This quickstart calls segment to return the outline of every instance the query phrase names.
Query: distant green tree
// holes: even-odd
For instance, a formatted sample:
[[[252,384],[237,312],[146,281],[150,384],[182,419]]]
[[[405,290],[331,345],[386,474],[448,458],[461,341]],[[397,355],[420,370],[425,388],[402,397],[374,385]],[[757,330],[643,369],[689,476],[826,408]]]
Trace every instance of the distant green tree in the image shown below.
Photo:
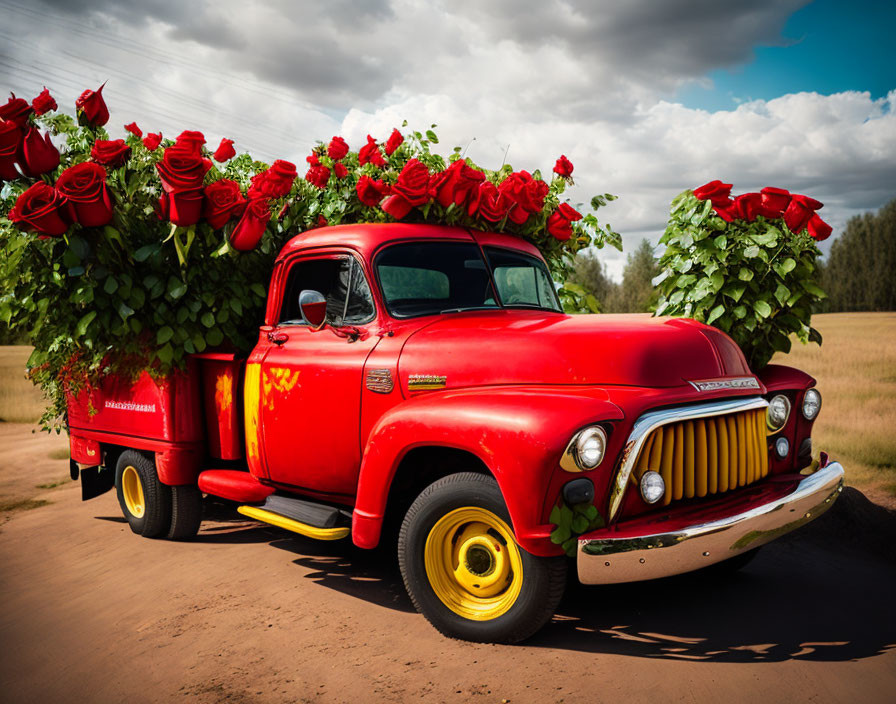
[[[573,272],[569,278],[569,282],[581,286],[589,294],[594,296],[599,303],[602,312],[607,312],[607,305],[620,286],[609,278],[604,264],[597,256],[595,249],[586,249],[577,253],[575,258]]]
[[[659,294],[651,281],[661,272],[654,254],[654,247],[648,239],[644,238],[635,250],[629,253],[623,273],[623,282],[608,301],[607,312],[624,312],[628,313],[647,312],[655,307]]]
[[[833,242],[829,256],[823,268],[822,287],[828,294],[828,311],[896,311],[896,198],[880,209],[876,214],[870,212],[850,219],[842,234]]]

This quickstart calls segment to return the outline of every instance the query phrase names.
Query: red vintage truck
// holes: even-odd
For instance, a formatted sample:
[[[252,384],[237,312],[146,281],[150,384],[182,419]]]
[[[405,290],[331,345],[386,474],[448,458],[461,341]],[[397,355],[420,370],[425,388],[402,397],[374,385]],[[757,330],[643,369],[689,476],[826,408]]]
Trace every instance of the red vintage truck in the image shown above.
[[[725,561],[734,568],[751,558],[759,546],[819,516],[842,491],[843,468],[823,455],[813,463],[810,435],[822,401],[811,376],[791,368],[773,365],[754,375],[737,346],[722,332],[691,320],[563,313],[545,262],[536,248],[515,236],[408,223],[330,227],[297,235],[284,247],[274,266],[265,318],[255,347],[245,360],[227,352],[195,355],[184,370],[158,382],[145,372],[135,383],[114,377],[70,397],[68,414],[73,476],[80,474],[84,499],[114,487],[131,530],[146,537],[190,538],[200,527],[203,493],[233,501],[241,514],[319,540],[350,538],[360,548],[375,548],[397,526],[398,564],[415,606],[445,635],[473,640],[512,642],[528,637],[551,618],[564,590],[569,562],[563,547],[573,548],[579,581],[592,585],[658,578]],[[578,507],[590,529],[557,535],[556,513]]]

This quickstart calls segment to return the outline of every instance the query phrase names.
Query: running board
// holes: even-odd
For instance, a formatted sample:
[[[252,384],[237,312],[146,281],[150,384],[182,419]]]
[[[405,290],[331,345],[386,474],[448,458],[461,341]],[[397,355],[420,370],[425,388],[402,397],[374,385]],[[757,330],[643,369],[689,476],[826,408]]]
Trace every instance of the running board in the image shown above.
[[[318,540],[337,540],[347,537],[350,532],[350,528],[346,526],[329,528],[319,528],[262,508],[244,505],[237,508],[238,512],[248,517]]]

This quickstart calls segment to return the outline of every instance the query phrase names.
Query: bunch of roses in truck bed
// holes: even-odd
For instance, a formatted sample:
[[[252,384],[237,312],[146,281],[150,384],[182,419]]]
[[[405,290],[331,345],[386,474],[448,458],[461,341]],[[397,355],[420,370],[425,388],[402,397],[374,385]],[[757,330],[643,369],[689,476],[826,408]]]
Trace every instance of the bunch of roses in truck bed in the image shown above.
[[[74,102],[77,120],[61,112],[46,88],[30,102],[13,96],[0,110],[0,321],[27,332],[36,348],[28,367],[52,402],[45,419],[55,418],[64,407],[63,383],[80,383],[104,372],[147,367],[162,376],[181,365],[187,355],[222,345],[248,351],[257,335],[274,258],[289,237],[312,227],[360,222],[423,221],[505,231],[528,239],[542,249],[558,280],[564,279],[576,250],[589,245],[622,245],[618,234],[559,200],[574,171],[567,157],[558,158],[550,180],[505,166],[495,172],[481,169],[454,150],[448,160],[430,150],[439,141],[433,132],[395,131],[381,144],[371,137],[355,152],[341,136],[319,144],[308,158],[308,172],[301,179],[294,164],[280,159],[269,166],[237,152],[227,138],[211,153],[201,132],[186,130],[173,140],[143,131],[135,121],[124,125],[125,138],[111,139],[105,128],[111,116],[101,88],[86,91]],[[587,299],[574,289],[560,289],[565,303],[571,309],[586,308]],[[606,194],[591,201],[595,209],[614,197]]]
[[[817,258],[820,254],[815,242],[828,238],[832,229],[818,215],[820,201],[773,186],[731,198],[731,184],[713,181],[693,191],[687,189],[672,201],[670,221],[660,242],[667,247],[659,262],[663,270],[654,282],[662,292],[655,313],[696,318],[726,332],[737,342],[754,371],[766,366],[776,351],[789,352],[791,333],[804,343],[821,341],[821,335],[810,325],[811,313],[825,295],[817,284]]]

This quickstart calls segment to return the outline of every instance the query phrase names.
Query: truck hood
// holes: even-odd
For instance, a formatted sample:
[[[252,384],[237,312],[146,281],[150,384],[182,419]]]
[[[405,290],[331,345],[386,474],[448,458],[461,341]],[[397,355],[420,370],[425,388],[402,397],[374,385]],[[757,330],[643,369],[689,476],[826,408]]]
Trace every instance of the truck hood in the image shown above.
[[[652,387],[675,387],[688,381],[725,377],[752,375],[740,350],[728,336],[715,329],[692,320],[650,317],[646,315],[567,315],[537,311],[502,310],[446,314],[412,334],[403,347],[399,362],[399,374],[404,392],[421,388],[459,388],[483,385],[512,384],[622,385]]]

